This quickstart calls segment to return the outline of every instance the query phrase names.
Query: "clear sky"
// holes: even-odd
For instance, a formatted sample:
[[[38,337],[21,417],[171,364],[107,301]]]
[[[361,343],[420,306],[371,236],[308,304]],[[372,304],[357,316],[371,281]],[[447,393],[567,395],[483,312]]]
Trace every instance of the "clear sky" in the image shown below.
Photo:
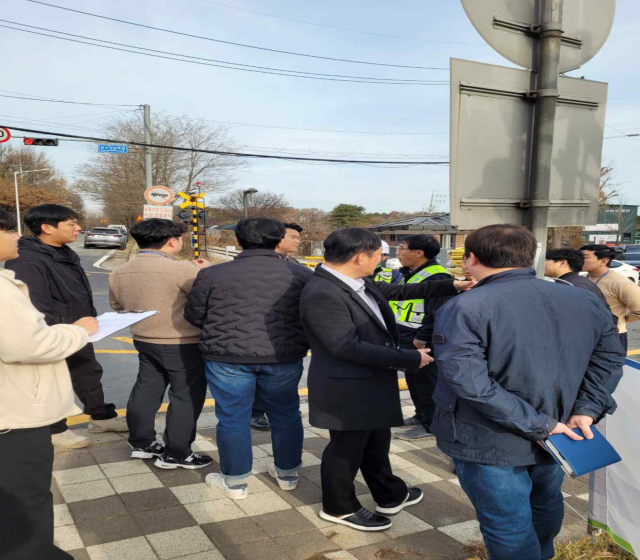
[[[447,85],[387,85],[326,81],[267,75],[157,59],[0,28],[0,73],[2,90],[67,100],[102,104],[151,105],[151,111],[229,122],[292,128],[381,132],[387,134],[356,134],[229,125],[230,134],[248,151],[285,150],[323,157],[380,153],[380,160],[412,155],[416,159],[448,159],[449,89]],[[54,4],[144,24],[229,41],[323,56],[395,64],[448,68],[451,57],[512,66],[483,41],[468,20],[458,0],[397,0],[393,2],[350,1],[295,2],[291,0],[223,0],[226,6],[204,0],[110,0],[47,0]],[[261,160],[237,175],[236,188],[254,188],[285,194],[293,206],[329,209],[340,203],[362,204],[368,211],[419,210],[429,203],[432,191],[445,195],[448,191],[448,167],[428,166],[389,168],[355,165],[313,165]],[[159,32],[89,17],[20,0],[2,0],[2,19],[89,37],[198,57],[310,72],[414,80],[449,80],[449,71],[390,68],[313,59],[255,50]],[[594,59],[570,75],[610,82],[606,136],[640,133],[640,78],[638,58],[640,53],[640,1],[618,0],[615,24],[607,44]],[[3,124],[93,135],[104,118],[135,107],[99,107],[27,101],[0,97],[0,120]],[[615,180],[621,183],[631,202],[640,203],[640,137],[605,139],[604,161],[615,166]],[[46,151],[69,178],[96,146],[67,142]],[[314,25],[259,14],[255,11],[318,24]],[[439,209],[448,210],[447,201]]]

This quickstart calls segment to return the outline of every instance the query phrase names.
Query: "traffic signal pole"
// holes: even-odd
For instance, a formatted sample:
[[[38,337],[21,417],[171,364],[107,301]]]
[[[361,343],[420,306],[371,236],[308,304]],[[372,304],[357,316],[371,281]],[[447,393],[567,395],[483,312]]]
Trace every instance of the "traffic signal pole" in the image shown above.
[[[194,250],[194,255],[197,260],[200,256],[199,245],[198,220],[198,209],[197,204],[198,198],[194,195],[191,196],[192,210],[192,226],[193,230]]]
[[[550,203],[552,161],[557,103],[559,95],[558,89],[562,28],[563,0],[541,0],[541,16],[538,70],[530,188],[529,228],[538,240],[540,252],[536,270],[538,277],[544,277],[544,271]]]
[[[152,157],[151,148],[147,146],[145,149],[145,188],[147,189],[153,186],[152,183]],[[146,104],[143,107],[144,129],[144,140],[146,144],[151,144],[152,139],[151,136],[151,129],[150,106]]]

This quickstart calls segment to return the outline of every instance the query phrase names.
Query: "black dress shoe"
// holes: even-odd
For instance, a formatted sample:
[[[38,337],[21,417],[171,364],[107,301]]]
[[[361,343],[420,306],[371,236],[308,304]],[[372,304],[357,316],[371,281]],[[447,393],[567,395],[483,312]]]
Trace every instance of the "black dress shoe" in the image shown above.
[[[212,459],[210,456],[203,454],[193,453],[185,459],[177,459],[164,454],[155,461],[155,466],[164,469],[173,469],[182,468],[190,470],[204,468],[212,464]]]
[[[250,420],[250,424],[252,428],[263,431],[270,431],[270,424],[265,414],[260,415],[252,416]]]
[[[363,507],[355,513],[346,517],[337,517],[327,514],[321,509],[318,515],[324,520],[339,524],[345,525],[357,530],[370,532],[386,530],[392,526],[391,520],[375,513]]]
[[[406,507],[419,503],[423,499],[424,495],[421,489],[416,487],[409,487],[407,495],[404,500],[398,503],[384,506],[378,505],[375,512],[385,515],[395,515],[402,511]]]

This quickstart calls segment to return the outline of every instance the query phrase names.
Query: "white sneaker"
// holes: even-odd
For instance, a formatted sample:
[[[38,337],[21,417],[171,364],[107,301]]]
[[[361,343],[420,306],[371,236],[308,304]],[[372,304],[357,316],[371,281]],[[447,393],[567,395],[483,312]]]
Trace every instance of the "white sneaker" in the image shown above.
[[[235,500],[245,499],[248,495],[247,484],[240,484],[236,486],[227,486],[224,475],[220,473],[214,473],[206,475],[205,482],[209,487],[220,491],[228,497]]]
[[[269,475],[276,479],[280,488],[285,491],[291,491],[297,488],[299,478],[297,474],[282,477],[278,473],[274,463],[269,468]]]
[[[88,425],[88,431],[91,433],[118,432],[124,432],[128,431],[128,428],[125,417],[117,417],[112,419],[100,420],[91,420]]]
[[[52,434],[51,439],[54,447],[62,449],[78,449],[90,446],[93,442],[87,437],[81,436],[69,429],[59,434]]]

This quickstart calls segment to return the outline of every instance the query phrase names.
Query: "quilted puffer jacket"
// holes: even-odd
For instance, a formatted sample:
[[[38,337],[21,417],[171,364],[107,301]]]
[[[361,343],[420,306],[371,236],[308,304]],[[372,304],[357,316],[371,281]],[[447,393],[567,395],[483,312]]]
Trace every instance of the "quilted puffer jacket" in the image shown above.
[[[299,301],[302,290],[312,273],[305,267],[283,260],[273,250],[259,249],[249,249],[239,254],[234,261],[206,268],[200,272],[189,295],[184,314],[185,320],[202,330],[200,348],[206,360],[228,363],[257,364],[290,362],[305,358],[309,347],[300,320]]]

